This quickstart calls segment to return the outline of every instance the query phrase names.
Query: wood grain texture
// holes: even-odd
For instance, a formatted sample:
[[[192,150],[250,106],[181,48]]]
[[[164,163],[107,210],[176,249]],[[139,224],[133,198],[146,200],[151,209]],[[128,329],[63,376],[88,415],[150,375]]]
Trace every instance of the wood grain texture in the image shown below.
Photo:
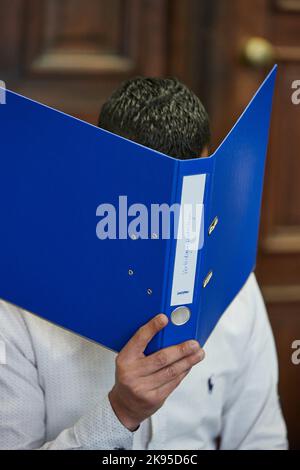
[[[271,2],[266,0],[248,1],[231,0],[227,2],[221,0],[215,2],[215,12],[210,30],[213,39],[211,43],[210,56],[212,73],[208,78],[211,82],[209,101],[213,127],[213,148],[217,146],[224,137],[267,73],[267,68],[252,68],[242,63],[240,59],[243,45],[247,39],[257,36],[267,39],[275,51],[275,58],[279,66],[274,103],[268,155],[266,169],[258,256],[256,273],[264,295],[276,340],[280,366],[280,390],[285,416],[288,424],[290,444],[292,448],[300,449],[299,401],[296,396],[299,389],[300,367],[292,364],[290,359],[292,341],[300,338],[300,166],[299,152],[300,107],[293,104],[291,98],[293,81],[300,78],[299,46],[300,42],[300,17],[299,2],[286,0]]]

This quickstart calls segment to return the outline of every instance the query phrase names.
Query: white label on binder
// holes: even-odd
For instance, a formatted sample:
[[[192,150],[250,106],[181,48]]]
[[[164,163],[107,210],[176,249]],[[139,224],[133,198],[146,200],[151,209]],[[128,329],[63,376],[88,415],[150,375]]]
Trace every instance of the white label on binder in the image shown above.
[[[198,251],[202,248],[203,240],[203,223],[204,209],[203,202],[206,178],[206,174],[184,176],[183,181],[177,235],[176,248],[172,287],[171,300],[171,306],[189,304],[193,302],[194,287],[197,263]]]

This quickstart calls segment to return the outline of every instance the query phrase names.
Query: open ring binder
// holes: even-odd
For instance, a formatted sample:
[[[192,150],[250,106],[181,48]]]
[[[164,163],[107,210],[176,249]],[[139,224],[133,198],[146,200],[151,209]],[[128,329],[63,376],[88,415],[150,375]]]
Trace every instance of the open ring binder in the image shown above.
[[[147,353],[194,337],[204,344],[220,317],[239,291],[255,266],[263,180],[276,67],[274,67],[225,139],[209,158],[180,160],[164,155],[14,93],[6,89],[6,104],[0,105],[0,134],[1,138],[0,171],[0,297],[48,320],[118,352],[139,327],[159,312],[165,312],[170,318],[175,307],[190,312],[189,320],[179,325],[170,321],[166,328],[154,338],[147,349]],[[99,204],[108,203],[117,207],[119,195],[126,195],[129,204],[142,203],[149,209],[152,203],[173,205],[185,199],[203,206],[197,221],[199,229],[199,249],[189,249],[177,238],[164,239],[158,235],[144,239],[137,237],[99,240],[96,235],[96,210]]]

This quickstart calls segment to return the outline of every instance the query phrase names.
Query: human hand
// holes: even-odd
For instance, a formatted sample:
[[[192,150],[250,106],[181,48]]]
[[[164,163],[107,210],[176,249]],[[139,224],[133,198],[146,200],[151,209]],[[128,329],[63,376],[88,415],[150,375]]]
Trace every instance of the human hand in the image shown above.
[[[132,431],[136,430],[141,422],[156,412],[189,372],[194,365],[204,359],[204,351],[196,340],[190,340],[177,345],[168,347],[145,357],[144,352],[148,344],[154,336],[166,326],[168,322],[167,315],[159,314],[139,329],[120,352],[116,359],[116,379],[115,384],[109,394],[109,399],[114,412],[125,427]]]

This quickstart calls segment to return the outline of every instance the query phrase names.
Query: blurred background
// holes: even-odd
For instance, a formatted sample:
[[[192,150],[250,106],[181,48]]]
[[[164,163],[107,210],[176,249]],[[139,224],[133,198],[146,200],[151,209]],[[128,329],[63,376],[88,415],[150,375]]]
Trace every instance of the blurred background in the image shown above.
[[[280,392],[284,414],[287,421],[291,448],[300,449],[300,366],[292,363],[292,342],[300,337],[300,105],[292,104],[293,81],[300,80],[300,0],[0,0],[0,79],[5,81],[8,88],[95,124],[102,103],[122,80],[136,75],[165,76],[177,76],[198,94],[208,109],[211,118],[213,138],[211,151],[215,149],[239,115],[273,64],[278,63],[279,67],[266,172],[258,259],[256,273],[266,302],[276,341],[280,368]]]

